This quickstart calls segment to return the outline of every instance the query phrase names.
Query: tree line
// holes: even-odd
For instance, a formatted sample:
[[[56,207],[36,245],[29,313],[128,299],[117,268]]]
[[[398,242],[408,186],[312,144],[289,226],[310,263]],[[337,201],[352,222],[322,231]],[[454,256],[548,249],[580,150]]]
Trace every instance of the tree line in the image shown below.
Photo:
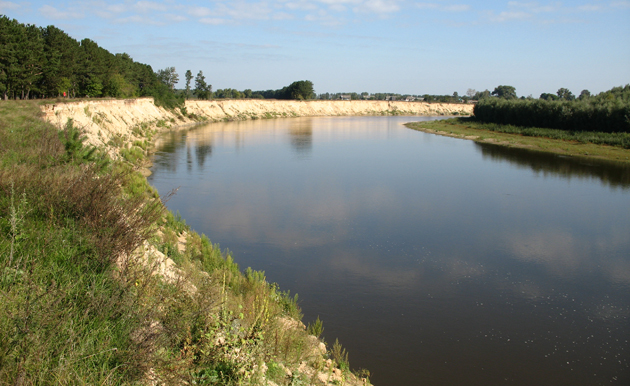
[[[530,127],[536,127],[575,131],[620,132],[630,132],[630,84],[623,87],[617,87],[593,96],[586,89],[576,98],[567,88],[560,88],[553,98],[544,92],[538,100],[530,97],[518,99],[513,86],[498,86],[492,94],[497,97],[488,96],[480,98],[474,109],[475,119],[484,122]]]
[[[24,99],[57,97],[61,96],[74,97],[124,97],[147,96],[172,97],[172,89],[168,89],[149,65],[136,62],[126,53],[114,55],[90,39],[78,41],[54,26],[42,27],[22,23],[0,14],[0,94],[3,99]]]
[[[201,70],[195,77],[190,69],[185,72],[185,89],[179,91],[174,87],[181,81],[174,66],[154,72],[150,65],[136,62],[126,53],[113,54],[89,39],[78,41],[54,26],[41,27],[21,23],[4,15],[0,15],[0,94],[2,99],[22,99],[68,97],[108,97],[123,98],[153,96],[157,104],[167,107],[181,106],[184,100],[193,97],[204,100],[214,98],[263,98],[307,100],[315,98],[312,82],[307,80],[295,82],[278,90],[254,91],[247,89],[242,92],[229,88],[214,91]]]

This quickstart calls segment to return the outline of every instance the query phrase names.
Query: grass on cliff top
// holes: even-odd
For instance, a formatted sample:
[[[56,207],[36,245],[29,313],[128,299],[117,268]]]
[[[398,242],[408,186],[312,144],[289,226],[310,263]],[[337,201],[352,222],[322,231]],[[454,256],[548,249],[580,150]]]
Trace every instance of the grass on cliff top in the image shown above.
[[[136,172],[136,164],[143,163],[140,155],[118,161],[109,160],[101,151],[84,146],[77,130],[69,124],[62,132],[39,119],[38,103],[30,101],[0,102],[0,384],[24,385],[37,384],[74,384],[107,385],[144,384],[152,375],[167,384],[227,385],[260,384],[265,377],[279,385],[311,383],[312,379],[296,370],[300,362],[308,362],[312,368],[326,369],[324,359],[314,348],[320,343],[307,333],[321,333],[321,323],[307,329],[286,327],[302,317],[296,299],[265,280],[264,273],[250,270],[242,273],[230,254],[191,230],[182,219],[166,210],[144,178]],[[138,264],[126,258],[148,241],[179,264],[180,276],[171,282],[155,275],[157,264]],[[347,353],[336,344],[332,353],[333,365],[348,370]],[[185,249],[179,246],[185,238]]]
[[[509,125],[488,124],[476,121],[472,116],[471,118],[456,118],[445,120],[426,122],[416,122],[405,124],[411,129],[455,137],[470,139],[474,141],[492,143],[512,147],[524,148],[564,155],[596,158],[625,163],[630,163],[630,133],[622,133],[571,132],[551,129],[521,127]]]

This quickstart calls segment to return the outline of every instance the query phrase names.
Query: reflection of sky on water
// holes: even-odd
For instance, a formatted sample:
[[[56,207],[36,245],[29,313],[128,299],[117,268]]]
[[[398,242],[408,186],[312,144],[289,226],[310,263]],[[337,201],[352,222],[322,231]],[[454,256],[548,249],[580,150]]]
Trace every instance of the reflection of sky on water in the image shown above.
[[[596,382],[627,373],[628,360],[611,361],[630,346],[627,341],[610,345],[625,335],[621,326],[628,323],[630,296],[630,196],[626,169],[586,164],[518,150],[513,151],[407,130],[399,124],[419,117],[373,118],[309,118],[221,123],[173,135],[157,156],[151,181],[161,192],[182,186],[168,207],[179,211],[193,228],[233,251],[239,264],[267,271],[267,276],[304,299],[305,312],[326,316],[327,333],[335,332],[364,366],[387,375],[379,384],[396,379],[401,383],[418,376],[418,370],[436,382],[454,369],[424,355],[429,348],[471,363],[461,374],[468,380],[503,372],[507,359],[498,359],[496,351],[531,362],[533,376],[520,374],[523,384],[536,381],[536,371],[558,372],[558,379],[576,380],[570,374],[585,376],[604,351],[611,352]],[[359,332],[370,335],[392,330],[379,349],[366,345]],[[402,356],[423,359],[427,366],[405,373]],[[498,362],[482,371],[471,356]],[[380,312],[390,315],[389,319],[374,316]],[[580,333],[563,332],[578,327]],[[390,346],[394,352],[379,354]],[[523,342],[513,348],[515,338]],[[440,340],[444,333],[453,339]],[[456,340],[468,342],[464,348]]]

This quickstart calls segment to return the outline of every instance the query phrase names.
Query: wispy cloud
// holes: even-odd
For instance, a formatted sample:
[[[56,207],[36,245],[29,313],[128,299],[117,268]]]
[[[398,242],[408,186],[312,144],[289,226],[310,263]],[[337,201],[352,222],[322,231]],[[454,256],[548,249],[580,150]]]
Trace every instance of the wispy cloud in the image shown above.
[[[149,1],[138,1],[137,3],[133,5],[133,8],[137,11],[143,13],[147,13],[153,11],[155,11],[164,12],[168,10],[168,8],[165,4]]]
[[[522,11],[505,11],[498,13],[491,11],[485,11],[486,19],[492,22],[497,22],[501,23],[509,21],[532,19],[532,14]]]
[[[582,5],[577,7],[578,11],[593,12],[600,11],[604,9],[604,6],[603,6],[599,4],[589,4],[585,5]]]
[[[39,8],[39,12],[49,18],[57,20],[70,19],[83,18],[84,14],[74,11],[60,10],[56,8],[49,5],[44,5]]]
[[[426,3],[415,3],[416,8],[427,10],[434,10],[446,12],[462,12],[471,10],[471,6],[467,4],[453,4],[447,5],[435,3]]]
[[[400,10],[400,6],[398,1],[386,0],[368,0],[363,2],[359,5],[354,8],[355,11],[360,12],[365,12],[378,14],[382,15],[396,12]]]
[[[145,24],[159,26],[163,26],[167,24],[166,22],[158,18],[148,16],[144,15],[130,15],[132,16],[118,18],[114,20],[115,23],[122,24],[132,23],[133,24]]]
[[[21,7],[21,5],[12,2],[4,1],[0,0],[0,11],[9,10],[15,10]]]
[[[212,25],[223,25],[228,24],[231,22],[229,20],[218,18],[213,18],[205,17],[200,19],[199,18],[199,22],[203,24]]]

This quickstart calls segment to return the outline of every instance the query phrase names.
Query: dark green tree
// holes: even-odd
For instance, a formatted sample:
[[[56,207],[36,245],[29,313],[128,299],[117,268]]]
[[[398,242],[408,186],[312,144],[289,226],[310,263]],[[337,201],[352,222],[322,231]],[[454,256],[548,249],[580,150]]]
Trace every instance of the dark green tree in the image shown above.
[[[515,90],[515,87],[506,85],[501,85],[496,87],[492,93],[492,95],[494,95],[500,98],[507,99],[516,99],[517,97]]]
[[[575,97],[571,91],[565,88],[560,88],[557,92],[558,98],[561,100],[571,101],[575,100]]]
[[[589,90],[585,89],[586,90],[582,90],[578,98],[580,100],[585,100],[590,98],[591,96],[591,94]]]
[[[193,77],[191,70],[187,70],[185,74],[186,84],[186,88],[185,90],[186,94],[186,98],[189,98],[190,94],[190,87],[191,81]]]
[[[195,89],[193,92],[196,97],[200,99],[210,99],[212,95],[212,86],[207,84],[205,80],[205,76],[204,76],[202,71],[200,70],[197,75],[195,79]]]
[[[165,84],[173,91],[175,84],[179,81],[179,77],[176,71],[175,67],[168,67],[162,70],[158,70],[157,76],[159,80]]]
[[[286,88],[285,95],[285,99],[307,100],[313,98],[314,91],[312,82],[308,80],[294,82]]]
[[[472,98],[473,100],[477,100],[477,101],[491,97],[491,95],[490,91],[486,89],[485,91],[480,92],[476,92]]]
[[[554,94],[548,93],[542,93],[539,98],[540,99],[553,101],[554,100],[558,100],[558,96]]]

